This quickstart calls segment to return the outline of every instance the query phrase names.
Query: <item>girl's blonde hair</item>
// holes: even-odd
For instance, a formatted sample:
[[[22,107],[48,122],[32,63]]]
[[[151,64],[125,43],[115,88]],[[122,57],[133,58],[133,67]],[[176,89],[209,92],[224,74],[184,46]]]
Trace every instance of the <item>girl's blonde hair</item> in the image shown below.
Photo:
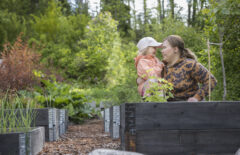
[[[148,49],[149,51],[150,46],[147,47],[143,49],[138,51],[138,54],[145,55],[147,55]]]

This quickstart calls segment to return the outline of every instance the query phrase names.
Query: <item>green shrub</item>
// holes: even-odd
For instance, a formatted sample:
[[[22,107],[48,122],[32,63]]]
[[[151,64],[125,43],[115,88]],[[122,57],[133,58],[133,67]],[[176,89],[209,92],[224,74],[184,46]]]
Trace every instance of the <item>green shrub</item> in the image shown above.
[[[82,40],[85,32],[85,28],[87,24],[89,19],[84,15],[76,15],[64,16],[61,11],[61,7],[56,4],[58,3],[51,1],[45,13],[39,16],[33,15],[33,20],[31,20],[31,26],[33,35],[29,41],[30,44],[34,43],[40,46],[39,50],[42,55],[42,61],[48,66],[53,66],[58,69],[65,73],[66,77],[76,78],[81,73],[76,70],[79,66],[74,66],[73,62],[76,56],[76,53],[80,53],[79,41]]]
[[[71,74],[78,76],[79,81],[87,81],[92,83],[96,83],[100,81],[104,81],[107,70],[109,66],[109,57],[118,50],[120,42],[119,41],[119,35],[117,31],[117,22],[112,19],[111,14],[106,12],[107,13],[101,13],[96,17],[90,21],[87,27],[86,32],[84,36],[84,39],[79,42],[81,49],[78,53],[76,53],[70,67]]]
[[[43,106],[48,107],[53,107],[57,108],[66,109],[68,110],[69,119],[74,122],[76,123],[80,123],[84,121],[85,119],[89,119],[95,117],[96,113],[95,109],[92,109],[87,103],[87,99],[85,95],[83,94],[82,90],[69,84],[65,83],[59,83],[53,80],[41,80],[42,84],[45,87],[41,88],[36,88],[34,94],[34,99],[37,103],[41,103]]]
[[[17,14],[13,13],[11,13],[7,11],[0,10],[0,45],[0,50],[1,52],[3,48],[3,44],[7,42],[13,43],[16,39],[18,35],[22,32],[26,32],[26,26],[25,19],[23,17],[19,17]]]

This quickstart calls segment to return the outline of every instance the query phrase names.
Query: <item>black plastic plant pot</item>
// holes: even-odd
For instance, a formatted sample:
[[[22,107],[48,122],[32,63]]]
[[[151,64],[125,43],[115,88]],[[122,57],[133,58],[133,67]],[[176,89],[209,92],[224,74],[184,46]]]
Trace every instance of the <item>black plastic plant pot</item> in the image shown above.
[[[220,102],[217,101],[213,102],[176,102],[154,103],[130,103],[122,104],[120,108],[120,115],[121,119],[120,123],[120,127],[121,149],[124,150],[132,151],[150,155],[156,154],[161,155],[165,155],[169,154],[174,155],[201,154],[212,154],[216,155],[231,154],[235,154],[240,146],[240,101],[222,101]]]
[[[17,129],[16,130],[16,131],[21,130],[18,132],[12,132],[0,134],[0,155],[6,155],[10,154],[17,155],[35,155],[39,153],[43,148],[45,140],[45,131],[44,127],[38,127],[34,128],[31,128],[27,130]]]

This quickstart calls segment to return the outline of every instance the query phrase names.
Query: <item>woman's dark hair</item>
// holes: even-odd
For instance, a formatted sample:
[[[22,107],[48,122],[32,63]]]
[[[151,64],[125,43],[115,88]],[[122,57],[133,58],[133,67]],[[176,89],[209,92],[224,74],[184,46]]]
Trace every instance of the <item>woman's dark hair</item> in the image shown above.
[[[172,35],[168,36],[168,37],[164,39],[164,41],[168,41],[169,44],[173,47],[177,47],[179,50],[181,58],[182,57],[184,57],[192,59],[197,61],[197,57],[196,56],[191,50],[184,47],[184,42],[182,38],[180,36],[176,35]]]

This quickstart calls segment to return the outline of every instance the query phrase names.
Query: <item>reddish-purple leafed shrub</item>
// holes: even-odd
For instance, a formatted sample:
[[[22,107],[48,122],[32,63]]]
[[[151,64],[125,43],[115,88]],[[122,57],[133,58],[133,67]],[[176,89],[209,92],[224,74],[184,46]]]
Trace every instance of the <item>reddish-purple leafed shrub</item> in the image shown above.
[[[15,91],[16,90],[20,90],[28,88],[31,88],[33,85],[38,83],[37,79],[34,75],[33,71],[39,67],[40,65],[39,63],[40,55],[35,52],[34,53],[34,48],[30,48],[26,42],[23,42],[20,35],[12,46],[9,42],[4,45],[4,49],[1,54],[2,63],[0,65],[0,89],[4,91],[9,90]]]

